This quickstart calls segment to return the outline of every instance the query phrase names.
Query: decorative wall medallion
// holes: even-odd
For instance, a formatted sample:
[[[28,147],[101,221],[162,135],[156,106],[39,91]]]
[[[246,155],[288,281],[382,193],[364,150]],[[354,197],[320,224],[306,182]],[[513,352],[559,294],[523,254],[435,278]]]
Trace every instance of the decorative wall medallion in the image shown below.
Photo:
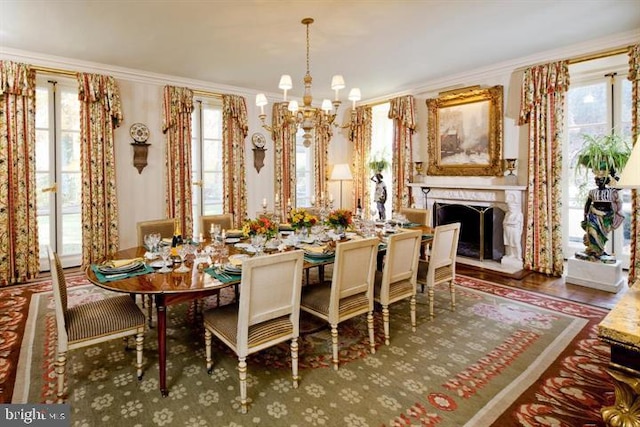
[[[254,166],[257,172],[259,173],[264,164],[265,153],[266,149],[264,147],[266,143],[266,139],[264,135],[260,133],[253,133],[251,140],[254,146],[253,150],[254,156]]]

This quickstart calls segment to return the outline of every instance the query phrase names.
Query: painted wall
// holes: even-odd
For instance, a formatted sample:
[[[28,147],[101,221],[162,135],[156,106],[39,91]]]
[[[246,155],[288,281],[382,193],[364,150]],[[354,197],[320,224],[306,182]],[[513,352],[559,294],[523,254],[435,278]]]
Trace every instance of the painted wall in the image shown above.
[[[246,175],[248,190],[248,214],[252,215],[259,210],[263,198],[267,198],[269,206],[273,206],[273,145],[268,131],[262,128],[254,102],[256,93],[242,88],[223,86],[210,82],[194,81],[95,64],[19,51],[0,53],[0,59],[7,59],[48,67],[113,75],[117,80],[120,88],[125,122],[115,131],[116,145],[117,188],[120,218],[121,248],[136,245],[136,221],[164,218],[164,160],[165,140],[162,131],[162,93],[164,84],[183,86],[217,93],[231,93],[246,96],[249,119],[249,133],[245,142],[246,154]],[[640,40],[640,30],[554,52],[549,52],[484,69],[465,72],[435,81],[401,94],[390,94],[387,99],[410,93],[416,97],[418,129],[414,136],[414,157],[427,164],[427,120],[426,99],[437,97],[439,92],[474,85],[487,86],[504,85],[504,157],[514,157],[519,160],[517,173],[520,185],[526,185],[526,171],[527,149],[526,128],[517,126],[520,98],[520,84],[522,71],[526,66],[605,50],[636,43]],[[148,165],[140,175],[134,166],[129,127],[136,122],[146,123],[150,130]],[[337,129],[329,149],[329,164],[350,163],[352,148],[344,130]],[[264,168],[258,174],[253,165],[253,155],[250,135],[261,131],[268,139]],[[438,183],[472,182],[487,185],[502,184],[500,177],[429,177],[427,182]],[[351,208],[351,182],[344,182],[344,208]],[[279,93],[267,94],[270,104],[265,108],[267,123],[271,122],[271,103],[280,99]],[[328,187],[336,201],[339,197],[339,183],[333,181]],[[342,113],[347,117],[344,105]],[[368,102],[383,101],[379,99]]]

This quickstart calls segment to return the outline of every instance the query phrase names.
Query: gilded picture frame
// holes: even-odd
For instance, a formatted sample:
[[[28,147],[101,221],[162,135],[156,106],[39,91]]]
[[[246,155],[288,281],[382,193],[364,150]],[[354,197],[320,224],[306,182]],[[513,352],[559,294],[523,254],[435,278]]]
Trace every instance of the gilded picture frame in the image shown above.
[[[502,150],[503,144],[503,86],[499,85],[488,88],[476,87],[443,93],[437,98],[427,100],[428,118],[428,151],[429,161],[427,174],[438,176],[499,176],[503,174]]]

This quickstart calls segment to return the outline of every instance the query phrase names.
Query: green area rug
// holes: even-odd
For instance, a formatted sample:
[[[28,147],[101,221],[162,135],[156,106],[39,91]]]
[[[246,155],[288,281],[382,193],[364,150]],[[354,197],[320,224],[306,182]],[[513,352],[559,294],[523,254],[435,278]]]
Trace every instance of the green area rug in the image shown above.
[[[248,357],[249,413],[240,414],[237,358],[214,339],[214,370],[210,376],[206,373],[202,322],[189,303],[168,308],[167,355],[168,397],[162,398],[158,389],[157,341],[155,329],[149,329],[145,337],[144,379],[139,383],[134,373],[135,351],[124,351],[121,339],[68,353],[68,398],[75,427],[119,424],[130,426],[382,426],[585,425],[599,425],[599,408],[613,389],[604,372],[608,349],[594,338],[595,325],[606,314],[604,310],[503,287],[466,277],[459,277],[456,312],[449,311],[449,292],[444,288],[436,291],[436,319],[429,321],[426,295],[418,294],[418,329],[411,332],[407,302],[391,306],[391,345],[384,345],[380,312],[376,312],[376,355],[369,354],[365,317],[340,324],[340,370],[332,370],[330,336],[326,327],[304,335],[300,341],[300,388],[292,389],[288,344]],[[55,375],[52,363],[55,351],[55,320],[50,290],[32,293],[13,391],[12,402],[46,403],[55,401]],[[69,291],[70,305],[99,298],[102,291],[78,281]],[[570,381],[573,388],[588,380],[581,392],[566,393],[562,387]],[[215,306],[215,297],[205,301],[206,306]],[[597,399],[580,399],[586,395],[594,395]]]

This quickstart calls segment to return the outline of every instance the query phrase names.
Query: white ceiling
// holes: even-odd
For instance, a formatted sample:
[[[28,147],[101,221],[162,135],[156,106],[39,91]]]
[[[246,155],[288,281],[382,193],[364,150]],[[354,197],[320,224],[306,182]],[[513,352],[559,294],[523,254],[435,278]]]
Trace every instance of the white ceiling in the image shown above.
[[[316,98],[332,96],[329,86],[332,74],[343,74],[348,87],[359,86],[365,100],[401,92],[443,77],[622,33],[640,29],[640,0],[331,0],[235,0],[166,1],[152,0],[0,0],[0,47],[70,58],[268,92],[278,92],[277,86],[280,74],[291,73],[294,83],[293,96],[301,96],[305,69],[305,27],[299,22],[308,15],[316,20],[311,27],[311,73],[314,79],[313,93]]]

